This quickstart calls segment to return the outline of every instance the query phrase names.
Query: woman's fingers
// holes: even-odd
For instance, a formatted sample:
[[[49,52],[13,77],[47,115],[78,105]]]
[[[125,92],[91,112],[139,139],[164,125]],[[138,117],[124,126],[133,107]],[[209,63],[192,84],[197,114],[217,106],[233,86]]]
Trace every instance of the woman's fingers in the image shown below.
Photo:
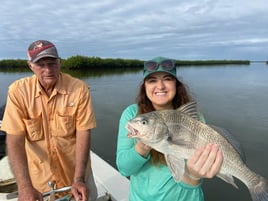
[[[223,160],[222,154],[219,148],[219,145],[215,144],[208,144],[204,147],[202,147],[196,150],[192,156],[188,159],[187,164],[187,168],[190,173],[196,176],[200,177],[211,178],[216,175],[219,171]]]
[[[206,176],[208,177],[206,178],[211,178],[215,176],[220,170],[223,160],[223,158],[222,153],[220,149],[219,148],[217,152],[215,152],[216,154],[214,162],[212,163],[210,168],[209,171],[208,171]]]

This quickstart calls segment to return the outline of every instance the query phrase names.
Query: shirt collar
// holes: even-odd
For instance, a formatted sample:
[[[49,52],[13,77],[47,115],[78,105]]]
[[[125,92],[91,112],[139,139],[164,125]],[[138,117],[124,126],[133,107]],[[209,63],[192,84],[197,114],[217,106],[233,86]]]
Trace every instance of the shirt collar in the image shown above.
[[[52,93],[53,94],[58,94],[56,93],[62,94],[66,94],[68,93],[66,87],[65,88],[66,84],[65,84],[63,79],[63,75],[61,72],[59,75],[59,78],[56,84]],[[36,88],[35,93],[35,97],[39,97],[43,92],[43,90],[39,83],[37,78],[36,75],[33,75],[34,80],[35,78]]]

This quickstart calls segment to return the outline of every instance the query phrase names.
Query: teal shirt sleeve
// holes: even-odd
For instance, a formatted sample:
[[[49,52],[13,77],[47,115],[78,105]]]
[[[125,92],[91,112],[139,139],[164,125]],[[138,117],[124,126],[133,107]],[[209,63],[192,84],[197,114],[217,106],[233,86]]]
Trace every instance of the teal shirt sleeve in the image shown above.
[[[177,185],[180,185],[181,187],[179,195],[177,198],[178,201],[204,201],[204,197],[203,192],[201,188],[202,181],[199,185],[195,186],[192,186],[187,184],[183,182],[181,182]]]
[[[121,174],[125,176],[129,176],[138,172],[143,165],[150,159],[150,154],[149,156],[145,158],[138,154],[135,149],[134,145],[135,145],[136,141],[135,139],[129,138],[127,136],[128,132],[126,128],[127,122],[131,119],[135,117],[137,113],[137,106],[138,105],[134,104],[129,106],[123,111],[119,123],[119,127],[117,145],[116,164],[118,169]]]

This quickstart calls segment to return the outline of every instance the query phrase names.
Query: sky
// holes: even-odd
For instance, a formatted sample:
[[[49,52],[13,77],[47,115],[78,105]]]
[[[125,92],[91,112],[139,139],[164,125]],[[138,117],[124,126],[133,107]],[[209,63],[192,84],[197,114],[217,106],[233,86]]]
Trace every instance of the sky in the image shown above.
[[[39,39],[49,40],[55,44],[61,57],[66,58],[77,55],[93,57],[148,60],[157,56],[163,56],[179,60],[211,60],[224,59],[264,61],[268,61],[268,0],[146,0],[100,0],[96,1],[90,0],[53,0],[49,1],[31,0],[1,0],[0,13],[0,59],[27,59],[27,49],[30,43]]]

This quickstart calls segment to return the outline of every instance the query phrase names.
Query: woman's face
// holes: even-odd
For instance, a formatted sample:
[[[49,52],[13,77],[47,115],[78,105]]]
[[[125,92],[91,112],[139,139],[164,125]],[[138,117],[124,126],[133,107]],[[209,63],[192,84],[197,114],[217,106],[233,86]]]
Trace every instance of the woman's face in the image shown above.
[[[157,72],[148,76],[145,80],[145,91],[147,96],[156,110],[169,109],[173,109],[172,101],[176,93],[176,79],[171,75],[167,73],[163,72]]]

